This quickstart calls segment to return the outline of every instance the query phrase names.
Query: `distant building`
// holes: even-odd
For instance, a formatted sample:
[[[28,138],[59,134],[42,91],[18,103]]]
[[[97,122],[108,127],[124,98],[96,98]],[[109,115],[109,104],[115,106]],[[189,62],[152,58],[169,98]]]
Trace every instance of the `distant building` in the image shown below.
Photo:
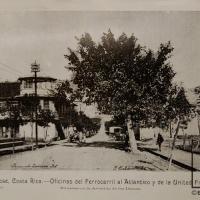
[[[4,82],[0,83],[0,99],[4,99],[5,97],[5,99],[9,97],[10,98],[12,98],[20,94],[20,83],[18,82]]]
[[[12,101],[12,105],[14,106],[18,106],[18,101],[16,101],[15,96],[20,94],[20,83],[16,82],[3,82],[1,83],[0,84],[0,137],[12,137],[13,133],[14,132],[18,132],[19,128],[19,126],[11,126],[11,122],[9,123],[10,114],[9,113],[10,102]]]

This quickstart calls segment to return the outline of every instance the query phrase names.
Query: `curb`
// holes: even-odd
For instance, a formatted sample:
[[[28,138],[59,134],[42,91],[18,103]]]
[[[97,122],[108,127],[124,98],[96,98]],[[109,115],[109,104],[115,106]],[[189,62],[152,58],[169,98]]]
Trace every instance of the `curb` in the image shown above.
[[[197,169],[192,167],[192,166],[186,164],[173,159],[172,162],[174,164],[178,166],[188,170],[191,171],[200,171],[200,170]],[[141,150],[143,150],[155,155],[160,157],[165,160],[168,161],[169,159],[168,157],[156,152],[151,150],[147,148],[141,148]]]

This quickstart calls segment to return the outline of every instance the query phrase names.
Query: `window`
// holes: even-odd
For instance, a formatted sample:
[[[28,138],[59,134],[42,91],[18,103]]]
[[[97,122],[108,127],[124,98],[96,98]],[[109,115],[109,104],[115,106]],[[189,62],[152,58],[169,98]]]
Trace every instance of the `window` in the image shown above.
[[[5,111],[7,109],[6,104],[6,102],[0,102],[0,111]]]
[[[32,88],[33,87],[33,83],[32,80],[26,80],[24,83],[24,88]]]
[[[41,82],[37,82],[37,88],[40,89],[42,88],[42,83]]]
[[[2,108],[6,107],[6,102],[0,102],[0,108]]]
[[[45,110],[49,110],[49,100],[44,100],[44,108]]]

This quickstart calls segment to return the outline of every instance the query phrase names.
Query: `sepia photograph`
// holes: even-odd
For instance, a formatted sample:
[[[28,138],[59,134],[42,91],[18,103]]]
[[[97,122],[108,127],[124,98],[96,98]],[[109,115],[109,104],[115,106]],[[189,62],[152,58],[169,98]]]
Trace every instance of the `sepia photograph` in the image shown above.
[[[158,172],[179,171],[187,172],[200,170],[200,74],[199,65],[200,43],[200,12],[196,11],[63,11],[27,11],[0,11],[0,158],[0,170],[61,170],[128,171],[152,171]]]

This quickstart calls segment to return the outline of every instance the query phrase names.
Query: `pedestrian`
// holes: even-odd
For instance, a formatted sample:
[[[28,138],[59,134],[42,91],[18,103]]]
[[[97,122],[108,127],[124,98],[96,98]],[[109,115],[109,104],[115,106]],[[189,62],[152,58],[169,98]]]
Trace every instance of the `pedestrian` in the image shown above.
[[[128,132],[126,132],[125,136],[125,140],[124,138],[125,142],[124,146],[125,144],[125,150],[128,151],[129,151],[129,137]]]
[[[72,142],[73,140],[73,139],[75,132],[73,127],[71,126],[69,126],[68,130],[69,138],[69,142]]]
[[[79,143],[82,143],[83,141],[83,132],[81,130],[79,133]]]
[[[86,135],[87,134],[83,133],[82,142],[85,143],[86,141]]]
[[[164,140],[162,135],[159,133],[158,134],[157,140],[157,144],[159,147],[159,151],[161,151],[161,146]]]

